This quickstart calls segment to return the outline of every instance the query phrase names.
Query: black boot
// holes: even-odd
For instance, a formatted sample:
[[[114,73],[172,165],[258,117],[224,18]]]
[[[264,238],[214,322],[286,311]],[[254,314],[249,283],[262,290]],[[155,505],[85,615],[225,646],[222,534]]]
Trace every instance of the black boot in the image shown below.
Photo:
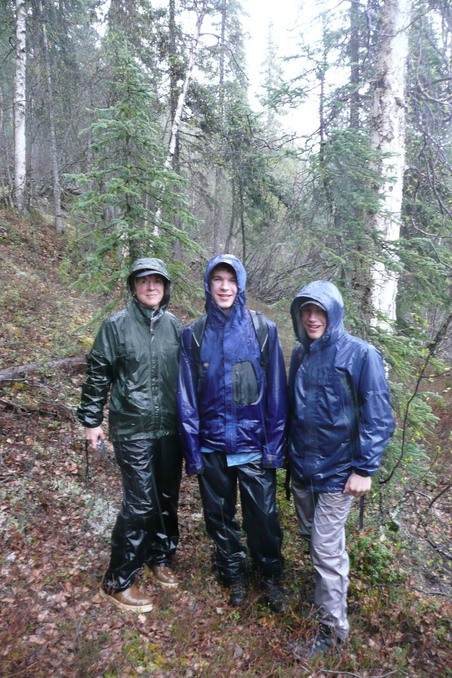
[[[287,602],[286,595],[279,580],[270,578],[271,579],[264,579],[262,583],[262,587],[266,593],[268,599],[268,603],[272,611],[278,613],[283,612],[287,610]]]
[[[229,604],[232,606],[237,607],[241,605],[244,601],[246,597],[247,593],[245,580],[246,579],[242,576],[232,581],[229,587]]]

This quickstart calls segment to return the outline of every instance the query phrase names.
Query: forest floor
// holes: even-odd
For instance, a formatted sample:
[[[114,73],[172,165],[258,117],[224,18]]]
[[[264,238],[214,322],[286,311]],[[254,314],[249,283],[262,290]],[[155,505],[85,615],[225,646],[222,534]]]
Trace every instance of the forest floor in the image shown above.
[[[108,561],[110,533],[120,501],[120,478],[110,452],[103,460],[91,460],[88,476],[81,430],[74,417],[83,378],[81,369],[44,369],[0,384],[0,485],[1,567],[0,676],[28,678],[53,677],[82,678],[140,676],[253,676],[266,677],[387,676],[434,677],[451,676],[449,504],[445,493],[430,505],[446,485],[451,455],[444,453],[443,474],[435,486],[420,486],[405,507],[398,532],[379,531],[370,506],[363,531],[358,533],[355,513],[349,523],[348,539],[353,565],[349,596],[352,631],[349,643],[342,651],[311,662],[295,660],[289,648],[289,641],[308,638],[314,629],[312,605],[312,571],[307,550],[298,535],[293,504],[285,499],[280,474],[278,496],[285,536],[286,580],[290,608],[286,613],[272,614],[256,582],[252,582],[247,603],[239,609],[231,608],[210,567],[211,546],[205,532],[196,480],[183,476],[180,507],[181,542],[174,564],[181,585],[176,591],[159,589],[145,572],[141,583],[153,599],[155,609],[143,615],[122,612],[98,596],[99,585]],[[88,350],[92,331],[82,327],[102,305],[70,287],[70,267],[64,266],[65,240],[39,218],[21,220],[13,213],[0,210],[0,303],[3,311],[0,332],[1,369],[80,354]],[[440,409],[436,433],[446,446],[451,425],[450,408]]]

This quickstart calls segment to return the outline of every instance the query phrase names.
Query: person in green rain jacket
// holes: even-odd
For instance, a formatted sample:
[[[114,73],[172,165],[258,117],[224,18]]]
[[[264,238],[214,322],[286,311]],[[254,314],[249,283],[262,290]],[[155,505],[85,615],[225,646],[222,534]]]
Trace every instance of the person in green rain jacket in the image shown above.
[[[177,580],[170,566],[179,538],[177,513],[182,464],[181,450],[176,423],[176,400],[181,322],[167,310],[170,297],[170,278],[165,264],[157,258],[141,258],[134,262],[127,280],[133,298],[129,305],[103,322],[87,360],[87,377],[82,389],[81,403],[77,412],[79,420],[85,428],[85,438],[92,451],[104,443],[105,435],[102,425],[105,406],[109,395],[109,435],[122,476],[123,494],[122,504],[112,534],[110,563],[102,583],[101,594],[122,609],[146,612],[153,608],[149,596],[138,589],[134,579],[143,565],[147,565],[158,584],[171,588],[177,587]]]

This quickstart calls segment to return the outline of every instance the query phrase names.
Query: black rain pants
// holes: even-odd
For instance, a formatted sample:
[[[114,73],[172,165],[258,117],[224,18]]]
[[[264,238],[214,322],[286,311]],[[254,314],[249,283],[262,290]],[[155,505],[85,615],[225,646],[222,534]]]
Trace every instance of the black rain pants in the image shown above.
[[[108,591],[122,591],[132,584],[136,574],[143,565],[168,565],[177,547],[179,536],[177,511],[182,470],[182,459],[180,442],[178,435],[170,435],[157,439],[126,441],[113,441],[116,459],[122,474],[123,497],[121,508],[116,520],[111,539],[111,556],[108,569],[104,577],[103,586]]]
[[[241,532],[239,523],[236,517],[237,493],[237,482],[239,487],[243,521],[243,528],[247,536],[247,543],[253,564],[253,569],[266,579],[278,579],[282,574],[284,561],[281,550],[283,538],[276,501],[276,470],[264,468],[260,461],[236,466],[228,467],[225,453],[215,452],[203,455],[204,471],[198,476],[207,532],[214,542],[216,547],[214,561],[221,583],[228,586],[246,572],[246,554],[241,541]]]

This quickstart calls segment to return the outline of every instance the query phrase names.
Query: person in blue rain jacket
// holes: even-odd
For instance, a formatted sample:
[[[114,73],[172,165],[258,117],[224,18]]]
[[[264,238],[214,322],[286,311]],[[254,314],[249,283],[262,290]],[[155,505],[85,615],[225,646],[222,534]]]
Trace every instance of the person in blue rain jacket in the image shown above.
[[[280,581],[283,572],[282,537],[276,501],[276,469],[282,466],[286,441],[287,387],[284,363],[276,326],[263,316],[268,340],[266,365],[263,364],[261,347],[250,313],[246,307],[246,272],[240,260],[231,255],[221,255],[210,259],[205,272],[206,318],[202,339],[195,345],[194,334],[195,322],[182,333],[178,395],[178,411],[187,475],[197,474],[207,530],[215,544],[214,564],[222,584],[230,590],[230,605],[240,605],[246,597],[246,554],[241,541],[240,526],[236,517],[237,484],[240,492],[244,528],[254,570],[260,574],[272,609],[278,611],[284,608],[284,596]]]
[[[349,569],[349,561],[345,544],[345,525],[353,498],[363,496],[371,489],[371,478],[379,468],[383,453],[393,434],[394,426],[384,365],[381,355],[372,345],[344,331],[344,301],[337,287],[328,281],[321,280],[310,283],[301,289],[291,305],[291,313],[295,335],[299,343],[293,352],[289,374],[290,419],[289,428],[289,452],[294,500],[302,536],[310,540],[311,556],[315,571],[315,603],[320,612],[320,627],[318,635],[311,643],[295,645],[295,653],[307,657],[324,652],[347,639],[349,628],[346,603]]]

